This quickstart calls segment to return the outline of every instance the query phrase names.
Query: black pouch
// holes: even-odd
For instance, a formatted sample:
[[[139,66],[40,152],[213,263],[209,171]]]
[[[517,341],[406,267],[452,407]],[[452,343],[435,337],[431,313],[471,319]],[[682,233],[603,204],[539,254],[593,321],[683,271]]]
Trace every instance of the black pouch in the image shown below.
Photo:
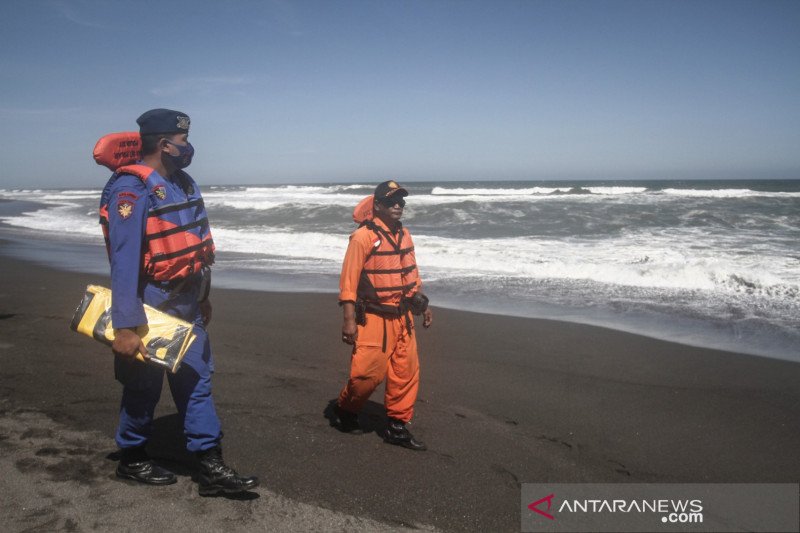
[[[357,300],[355,303],[355,316],[357,324],[362,326],[366,324],[366,303],[362,300]]]
[[[199,288],[198,293],[197,301],[201,303],[207,300],[209,296],[210,292],[211,284],[211,269],[207,266],[203,266],[200,272]]]
[[[429,301],[428,297],[421,293],[416,293],[410,298],[406,299],[408,307],[413,315],[417,316],[422,315],[426,311],[428,307]]]

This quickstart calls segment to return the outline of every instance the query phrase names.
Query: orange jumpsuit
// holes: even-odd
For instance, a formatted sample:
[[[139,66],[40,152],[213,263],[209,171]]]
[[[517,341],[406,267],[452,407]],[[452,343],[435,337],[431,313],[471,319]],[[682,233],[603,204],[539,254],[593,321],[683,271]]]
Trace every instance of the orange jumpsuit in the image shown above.
[[[366,323],[358,326],[358,336],[352,352],[349,380],[341,392],[338,401],[340,407],[354,413],[359,412],[377,386],[386,378],[387,382],[384,401],[388,416],[406,423],[411,420],[418,391],[419,379],[419,365],[416,338],[412,315],[408,312],[401,316],[366,312]],[[378,228],[377,232],[366,226],[360,227],[351,235],[340,278],[339,302],[354,302],[359,298],[386,308],[398,308],[404,296],[409,297],[418,291],[422,285],[417,272],[412,238],[404,227],[393,235],[377,217],[373,222]]]

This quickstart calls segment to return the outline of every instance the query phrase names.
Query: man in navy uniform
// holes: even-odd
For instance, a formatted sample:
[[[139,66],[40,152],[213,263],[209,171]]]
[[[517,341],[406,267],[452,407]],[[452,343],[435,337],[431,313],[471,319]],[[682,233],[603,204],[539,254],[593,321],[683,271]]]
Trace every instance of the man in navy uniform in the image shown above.
[[[121,450],[121,458],[116,473],[118,477],[154,485],[164,485],[177,482],[174,474],[153,462],[144,449],[152,430],[153,413],[160,396],[165,371],[159,367],[137,361],[137,353],[148,359],[148,350],[135,330],[147,323],[143,303],[193,323],[196,339],[186,354],[177,373],[168,375],[169,386],[183,425],[188,450],[196,455],[200,466],[198,476],[200,494],[237,493],[258,487],[258,478],[241,476],[223,462],[220,444],[222,433],[211,392],[212,356],[206,328],[211,319],[212,308],[208,296],[209,267],[213,260],[213,243],[199,187],[183,169],[190,164],[194,150],[188,139],[190,120],[184,113],[166,109],[153,109],[136,119],[140,127],[142,159],[137,164],[118,168],[103,190],[100,210],[111,265],[112,305],[111,311],[115,337],[112,347],[115,357],[115,376],[123,385],[119,424],[115,439]]]

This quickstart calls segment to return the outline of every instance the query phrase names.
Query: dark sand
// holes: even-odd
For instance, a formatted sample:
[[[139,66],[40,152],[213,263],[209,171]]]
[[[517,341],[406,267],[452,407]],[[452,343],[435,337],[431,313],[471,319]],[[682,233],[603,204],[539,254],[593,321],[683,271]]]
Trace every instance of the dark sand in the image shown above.
[[[233,530],[364,530],[414,528],[451,530],[518,531],[520,482],[798,482],[800,478],[800,364],[679,345],[600,328],[543,320],[522,319],[436,309],[433,328],[419,333],[423,383],[412,430],[429,445],[429,452],[416,453],[382,443],[382,387],[360,419],[372,431],[362,435],[344,435],[330,426],[324,411],[347,377],[349,348],[339,342],[340,314],[334,295],[273,293],[213,290],[214,317],[210,330],[216,360],[215,397],[225,431],[226,459],[242,472],[259,474],[263,486],[245,499],[198,497],[171,398],[165,388],[150,450],[181,476],[178,485],[154,488],[114,480],[113,441],[120,390],[112,375],[112,357],[108,348],[68,330],[71,317],[87,283],[109,284],[105,277],[57,271],[0,256],[0,512],[4,530]]]

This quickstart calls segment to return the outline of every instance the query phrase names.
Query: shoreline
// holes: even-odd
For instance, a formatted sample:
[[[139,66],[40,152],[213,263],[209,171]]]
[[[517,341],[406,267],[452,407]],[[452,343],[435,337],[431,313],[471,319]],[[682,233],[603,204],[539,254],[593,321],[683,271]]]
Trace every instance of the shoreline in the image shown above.
[[[439,295],[434,287],[427,291],[438,307],[455,311],[474,312],[500,317],[553,321],[601,328],[697,348],[736,352],[758,357],[800,363],[800,354],[762,334],[759,345],[752,340],[743,345],[736,333],[736,327],[724,322],[674,315],[614,315],[590,309],[575,309],[547,303],[538,303],[523,310],[517,306],[507,307],[462,295],[454,299],[446,295]],[[80,241],[58,241],[33,230],[8,226],[0,223],[0,253],[10,258],[16,258],[63,271],[101,275],[107,273],[107,262],[104,249],[101,245]],[[335,293],[339,275],[327,274],[299,274],[225,267],[224,262],[237,254],[222,252],[215,271],[215,287],[268,293],[277,292],[304,293],[326,295]],[[17,249],[13,253],[6,253],[10,245]],[[472,311],[476,306],[483,306],[482,311]],[[57,264],[60,257],[65,264]],[[25,239],[25,235],[31,235],[32,239]],[[764,346],[768,341],[774,344]]]
[[[65,272],[0,255],[0,389],[5,400],[0,413],[0,446],[19,446],[0,466],[9,473],[0,484],[3,498],[18,494],[18,483],[33,483],[32,501],[80,498],[73,485],[111,489],[140,512],[156,497],[175,502],[179,519],[196,520],[191,502],[202,505],[211,521],[228,517],[240,531],[262,528],[267,518],[261,506],[280,501],[322,509],[365,520],[374,527],[396,530],[406,527],[466,531],[517,531],[519,527],[519,485],[528,482],[728,482],[797,482],[800,477],[800,458],[793,452],[800,437],[797,421],[800,410],[800,365],[784,361],[687,346],[601,328],[547,320],[517,318],[435,308],[433,328],[420,332],[421,389],[411,430],[429,445],[429,452],[417,453],[384,444],[379,434],[385,422],[380,386],[361,415],[365,435],[345,435],[330,427],[326,411],[347,377],[349,349],[338,340],[341,317],[334,294],[262,292],[214,288],[214,318],[210,328],[216,366],[214,396],[224,426],[226,459],[240,472],[260,475],[263,484],[252,501],[203,500],[198,498],[169,392],[163,391],[150,448],[179,474],[179,484],[159,489],[122,484],[113,479],[113,462],[102,459],[115,451],[113,440],[120,392],[107,348],[68,329],[71,317],[87,283],[107,284],[108,276]],[[69,448],[48,445],[15,422],[21,416],[47,417],[55,423],[42,434],[63,443],[65,431],[95,436],[87,457],[69,455]],[[102,507],[83,517],[69,516],[82,529],[97,523],[124,523],[124,510]],[[3,512],[20,530],[33,524],[19,505]],[[174,523],[175,517],[149,516],[152,528]],[[61,523],[68,519],[64,505],[54,507]],[[297,514],[297,527],[315,525]]]

